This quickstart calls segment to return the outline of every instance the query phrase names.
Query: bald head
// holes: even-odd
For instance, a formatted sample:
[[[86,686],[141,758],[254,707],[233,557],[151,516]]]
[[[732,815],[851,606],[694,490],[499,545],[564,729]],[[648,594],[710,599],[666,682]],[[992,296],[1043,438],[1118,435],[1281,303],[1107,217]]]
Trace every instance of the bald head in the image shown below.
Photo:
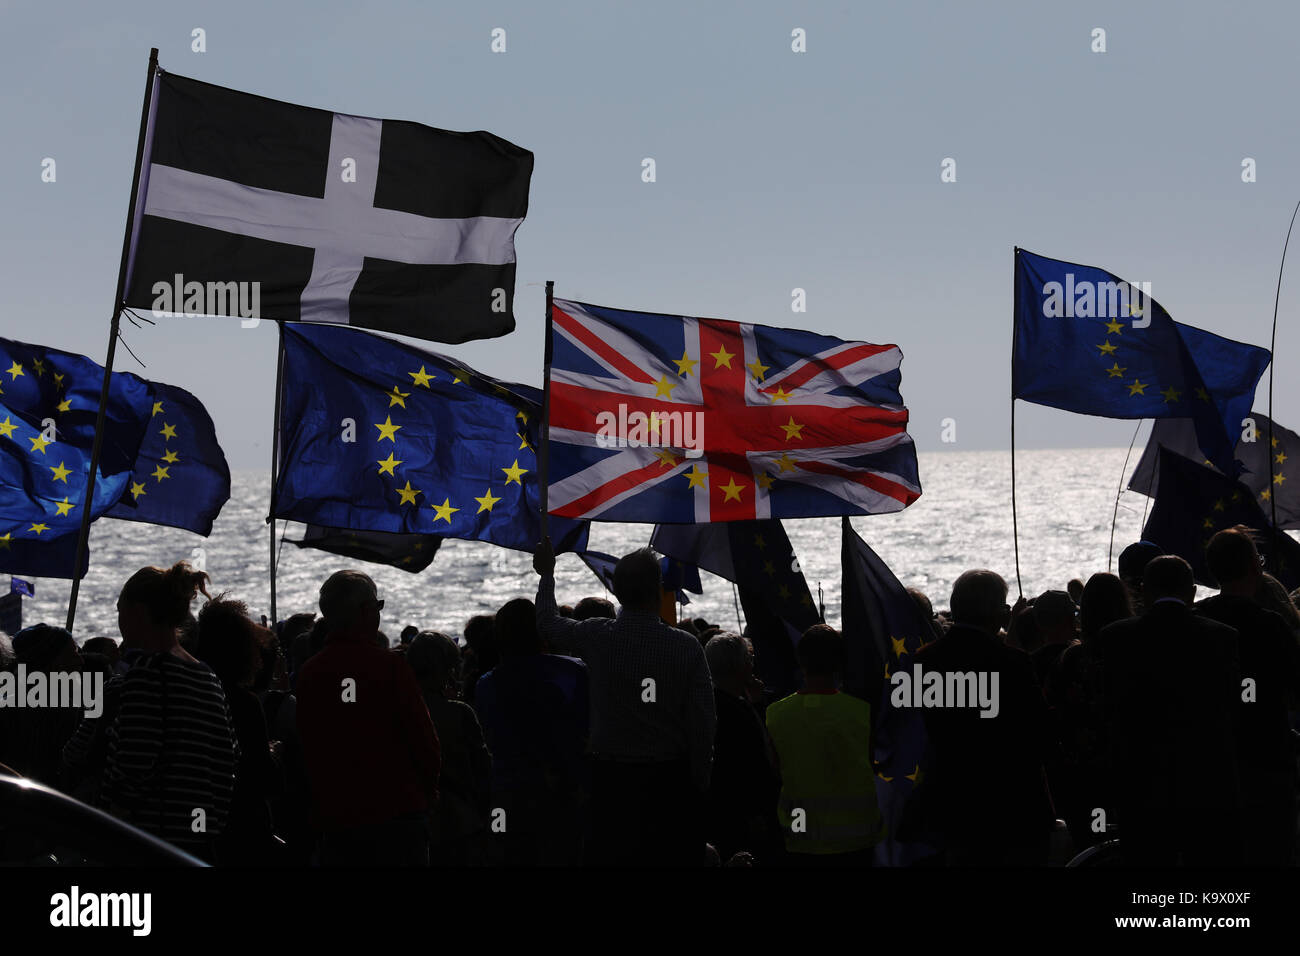
[[[965,571],[954,583],[950,601],[950,607],[953,619],[956,624],[995,631],[1006,623],[1008,587],[1003,578],[995,572],[985,569]]]

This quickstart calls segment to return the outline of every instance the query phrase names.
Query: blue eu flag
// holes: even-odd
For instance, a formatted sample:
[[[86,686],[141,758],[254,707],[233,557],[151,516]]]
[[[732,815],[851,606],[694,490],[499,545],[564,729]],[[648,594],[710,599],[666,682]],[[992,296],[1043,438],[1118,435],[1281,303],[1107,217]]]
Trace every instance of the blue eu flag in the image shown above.
[[[286,323],[280,422],[280,471],[276,482],[274,517],[333,528],[474,539],[531,552],[540,539],[536,454],[540,416],[539,390],[500,382],[433,353],[352,328]],[[550,534],[557,552],[585,548],[587,523],[551,516]]]
[[[127,492],[106,516],[186,529],[205,536],[210,533],[213,522],[230,495],[230,472],[224,455],[217,441],[212,421],[202,403],[188,391],[178,387],[156,382],[148,384],[154,392],[149,423],[137,457]]]
[[[0,571],[26,572],[34,575],[70,577],[90,466],[104,367],[81,355],[0,338]],[[131,375],[113,375],[110,384],[99,469],[90,506],[93,518],[108,512],[126,490],[148,418],[152,395],[149,384]]]
[[[1193,419],[1201,450],[1224,473],[1236,474],[1233,451],[1242,420],[1249,414],[1255,390],[1270,357],[1269,350],[1227,339],[1177,322],[1150,296],[1150,283],[1129,283],[1102,269],[1051,259],[1017,249],[1015,255],[1015,339],[1013,359],[1013,397],[1077,413],[1124,419],[1180,417]]]

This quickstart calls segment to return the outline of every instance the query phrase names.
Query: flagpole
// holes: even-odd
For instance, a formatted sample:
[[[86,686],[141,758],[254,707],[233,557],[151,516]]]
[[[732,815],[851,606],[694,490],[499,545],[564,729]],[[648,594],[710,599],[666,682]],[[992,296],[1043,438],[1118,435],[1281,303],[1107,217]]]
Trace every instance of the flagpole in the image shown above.
[[[1281,285],[1287,249],[1297,213],[1300,213],[1300,202],[1298,202],[1289,225],[1281,260],[1277,285],[1270,343],[1270,355],[1268,397],[1268,431],[1269,447],[1267,451],[1269,468],[1270,531],[1272,538],[1270,542],[1270,562],[1275,572],[1277,568],[1277,558],[1276,536],[1278,532],[1276,525],[1276,494],[1272,487],[1275,483],[1273,469],[1273,387],[1276,358],[1275,346],[1276,342],[1277,320]]]
[[[544,341],[544,374],[542,408],[542,420],[538,461],[540,523],[541,535],[544,540],[549,535],[549,438],[551,370],[553,350],[553,323],[552,318],[554,281],[547,280],[545,286],[546,307]]]
[[[273,627],[278,619],[277,612],[276,574],[277,570],[276,527],[276,487],[278,476],[278,457],[280,442],[280,422],[282,402],[282,383],[285,352],[284,341],[284,322],[277,319],[278,346],[277,353],[271,471],[270,506],[267,521],[270,529],[269,552],[270,598],[270,620]]]
[[[1017,504],[1016,499],[1015,415],[1015,392],[1016,324],[1018,310],[1013,303],[1013,367],[1010,418],[1011,466],[1011,490],[1013,526],[1013,537],[1018,595],[1023,597],[1019,557]],[[1019,247],[1013,247],[1013,298],[1018,299],[1020,286],[1016,280],[1015,257],[1019,251]]]
[[[127,273],[149,117],[151,108],[154,79],[158,66],[158,48],[152,48],[150,52],[133,175],[116,291],[113,304],[108,345],[95,428],[90,466],[86,481],[76,556],[71,570],[72,580],[65,629],[73,631],[80,581],[78,574],[83,558],[87,555],[92,502],[96,476],[100,460],[104,427],[117,339],[119,335],[121,310],[125,299]]]
[[[1142,419],[1138,419],[1138,423],[1128,449],[1122,468],[1116,495],[1112,519],[1112,524],[1108,549],[1108,555],[1107,572],[1111,570],[1113,554],[1113,548],[1119,503],[1124,487],[1124,477],[1127,473],[1128,464],[1138,435],[1142,426]]]

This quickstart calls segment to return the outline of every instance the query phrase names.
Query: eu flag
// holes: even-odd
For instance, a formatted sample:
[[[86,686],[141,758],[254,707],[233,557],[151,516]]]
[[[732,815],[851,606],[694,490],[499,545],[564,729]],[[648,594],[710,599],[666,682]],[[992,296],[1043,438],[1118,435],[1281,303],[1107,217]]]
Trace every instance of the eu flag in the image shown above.
[[[0,338],[0,553],[7,553],[2,569],[48,576],[70,577],[90,466],[104,368],[82,355]],[[109,510],[125,492],[148,418],[152,395],[149,384],[131,375],[111,376],[100,461],[91,504],[93,518]],[[35,546],[66,535],[71,537],[71,548]]]
[[[698,568],[669,557],[663,557],[660,562],[663,589],[674,592],[675,601],[679,606],[691,603],[686,591],[703,594]],[[578,555],[594,574],[608,592],[613,592],[613,574],[619,558],[604,552],[585,550]]]
[[[846,651],[844,690],[868,701],[872,706],[874,747],[873,760],[877,770],[876,797],[889,834],[876,851],[883,864],[906,865],[934,852],[932,848],[905,841],[904,812],[924,770],[926,737],[920,709],[895,709],[886,690],[891,666],[910,668],[916,652],[933,637],[918,607],[889,568],[855,532],[846,516],[842,527],[842,625]]]
[[[1150,295],[1150,284],[1131,284],[1102,269],[1043,257],[1017,248],[1015,255],[1015,337],[1013,359],[1013,397],[1073,412],[1120,419],[1181,417],[1193,419],[1201,450],[1224,473],[1236,473],[1233,456],[1236,435],[1253,401],[1255,389],[1270,357],[1269,350],[1231,340],[1174,321]]]
[[[736,583],[746,622],[745,634],[754,644],[756,671],[768,688],[784,695],[797,689],[794,648],[805,630],[822,620],[783,525],[778,519],[688,525],[674,524],[657,525],[650,541],[655,550],[680,562],[708,571]]]
[[[350,530],[308,525],[302,539],[290,542],[301,548],[311,548],[372,563],[384,564],[417,574],[432,564],[443,539],[436,535],[406,534]]]
[[[1163,447],[1158,452],[1156,500],[1142,533],[1144,540],[1152,541],[1168,553],[1182,557],[1191,565],[1197,582],[1210,587],[1218,586],[1209,572],[1205,561],[1205,547],[1216,532],[1239,525],[1253,529],[1260,553],[1266,557],[1269,571],[1291,591],[1300,585],[1300,544],[1283,530],[1273,532],[1264,511],[1253,493],[1241,483]]]
[[[210,533],[213,522],[230,495],[230,472],[224,455],[217,441],[212,421],[202,403],[188,391],[175,386],[154,382],[148,384],[154,391],[150,422],[140,447],[127,494],[106,515],[110,517],[181,528],[206,536]]]
[[[474,539],[532,552],[540,538],[536,449],[540,416],[540,391],[523,386],[503,383],[473,371],[445,357],[352,328],[289,323],[283,327],[284,356],[280,422],[280,469],[276,484],[274,517],[334,528]],[[586,523],[551,517],[550,535],[558,552],[585,547]]]

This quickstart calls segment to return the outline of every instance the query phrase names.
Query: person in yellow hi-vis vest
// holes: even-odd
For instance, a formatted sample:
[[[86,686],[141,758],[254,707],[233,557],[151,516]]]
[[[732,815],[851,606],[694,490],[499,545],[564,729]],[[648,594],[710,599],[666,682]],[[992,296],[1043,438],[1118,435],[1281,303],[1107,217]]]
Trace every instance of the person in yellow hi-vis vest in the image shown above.
[[[777,812],[791,865],[871,866],[874,846],[884,838],[885,828],[877,803],[870,753],[871,707],[867,702],[837,690],[835,680],[843,659],[843,639],[838,631],[822,623],[809,629],[801,638],[796,652],[804,675],[804,689],[767,707],[766,723],[779,757],[782,785]]]

